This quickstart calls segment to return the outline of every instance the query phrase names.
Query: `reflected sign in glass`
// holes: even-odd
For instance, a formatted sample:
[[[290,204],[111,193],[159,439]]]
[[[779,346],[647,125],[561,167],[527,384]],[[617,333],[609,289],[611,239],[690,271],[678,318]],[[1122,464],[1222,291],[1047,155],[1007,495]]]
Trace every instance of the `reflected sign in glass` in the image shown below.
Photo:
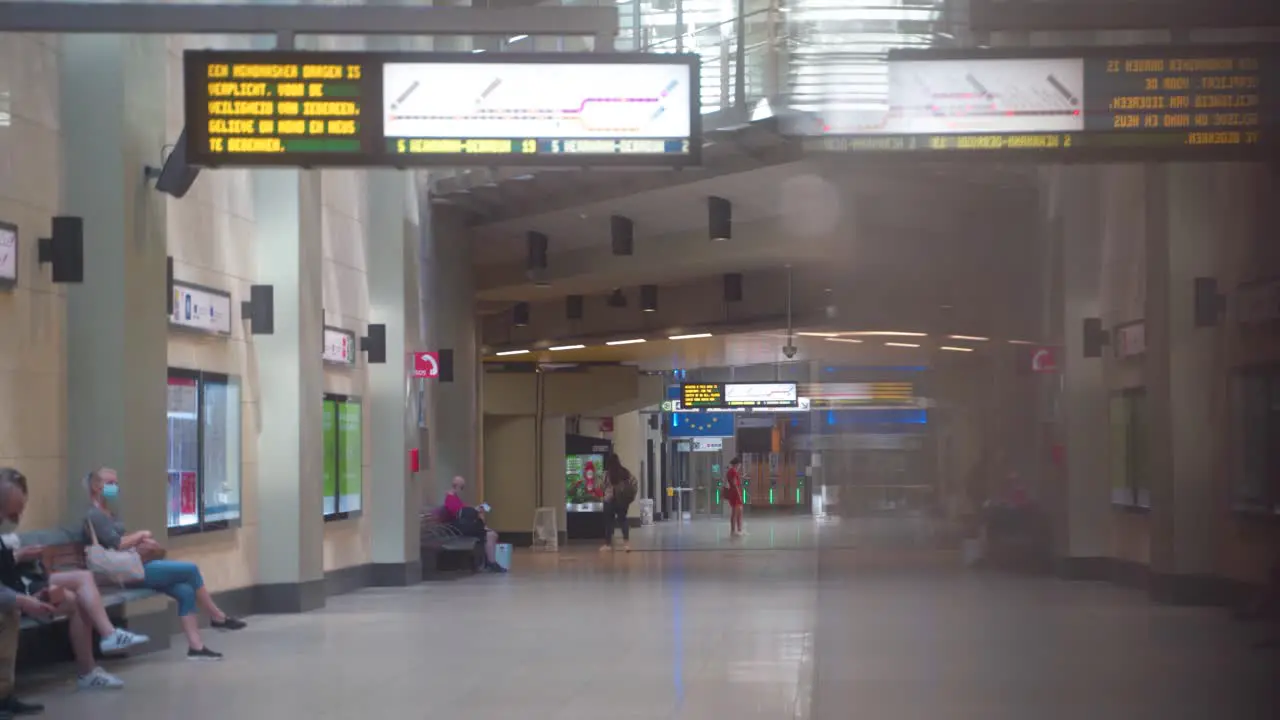
[[[686,166],[700,163],[701,141],[697,56],[631,53],[611,55],[571,53],[500,54],[255,51],[188,51],[184,57],[188,161],[197,166],[282,166],[287,167],[453,165],[555,165]]]
[[[877,114],[830,120],[815,116],[796,121],[799,132],[807,135],[805,149],[828,152],[989,151],[1048,159],[1061,155],[1117,161],[1126,157],[1187,158],[1254,157],[1277,146],[1275,136],[1280,118],[1280,54],[1275,46],[1241,44],[1233,46],[1090,48],[1077,50],[1019,48],[911,51],[890,53],[888,107]]]
[[[174,283],[173,311],[169,319],[170,325],[193,330],[223,335],[231,335],[231,299],[229,293],[193,285]]]

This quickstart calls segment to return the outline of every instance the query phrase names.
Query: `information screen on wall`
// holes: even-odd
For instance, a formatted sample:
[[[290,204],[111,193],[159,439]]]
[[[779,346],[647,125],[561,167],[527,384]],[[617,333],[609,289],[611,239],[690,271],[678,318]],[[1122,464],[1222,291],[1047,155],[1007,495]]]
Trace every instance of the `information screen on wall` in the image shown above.
[[[1154,46],[1073,50],[1014,48],[891,52],[887,110],[837,122],[814,115],[800,124],[807,149],[830,152],[872,153],[985,151],[1003,155],[1023,153],[1042,159],[1062,158],[1112,160],[1130,156],[1159,159],[1254,157],[1280,147],[1280,55],[1275,46],[1239,45],[1231,46]]]
[[[557,165],[686,166],[700,163],[701,141],[697,56],[672,54],[501,53],[495,54],[261,51],[200,51],[184,53],[187,160],[197,166],[260,166],[313,167],[336,166],[397,167],[432,165]]]
[[[170,325],[188,329],[230,336],[232,329],[230,294],[207,288],[174,282],[174,294],[173,311],[169,319]]]
[[[340,452],[340,468],[338,478],[339,507],[341,512],[353,512],[362,509],[363,440],[362,425],[362,408],[360,403],[355,401],[339,402],[338,429]]]
[[[18,230],[16,226],[0,221],[0,289],[17,283],[17,275]]]

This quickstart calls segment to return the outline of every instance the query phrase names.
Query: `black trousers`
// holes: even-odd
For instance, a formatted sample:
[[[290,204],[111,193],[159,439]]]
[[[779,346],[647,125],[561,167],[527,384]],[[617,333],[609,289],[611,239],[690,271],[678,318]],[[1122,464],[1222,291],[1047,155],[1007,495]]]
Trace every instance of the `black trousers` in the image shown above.
[[[608,501],[604,504],[605,522],[605,544],[611,543],[616,525],[620,527],[624,541],[629,541],[629,526],[627,515],[629,504],[620,504]]]

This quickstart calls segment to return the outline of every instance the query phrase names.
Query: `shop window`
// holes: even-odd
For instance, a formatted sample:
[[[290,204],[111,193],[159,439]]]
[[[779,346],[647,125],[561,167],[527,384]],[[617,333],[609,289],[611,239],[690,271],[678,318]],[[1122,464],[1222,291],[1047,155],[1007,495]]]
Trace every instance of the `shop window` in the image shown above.
[[[1238,425],[1236,434],[1237,460],[1233,468],[1232,497],[1234,508],[1239,511],[1280,514],[1280,366],[1242,373],[1233,379],[1232,398]]]
[[[167,455],[167,524],[170,535],[226,528],[240,520],[241,464],[240,388],[237,381],[224,375],[194,371],[169,369],[167,399],[168,448]]]
[[[1110,446],[1112,503],[1121,506],[1149,509],[1151,505],[1150,490],[1149,456],[1147,450],[1148,420],[1147,398],[1144,390],[1129,390],[1112,396],[1110,400]]]
[[[324,435],[323,510],[326,521],[350,517],[362,509],[363,444],[362,406],[359,399],[338,395],[325,395],[323,402],[322,426]]]

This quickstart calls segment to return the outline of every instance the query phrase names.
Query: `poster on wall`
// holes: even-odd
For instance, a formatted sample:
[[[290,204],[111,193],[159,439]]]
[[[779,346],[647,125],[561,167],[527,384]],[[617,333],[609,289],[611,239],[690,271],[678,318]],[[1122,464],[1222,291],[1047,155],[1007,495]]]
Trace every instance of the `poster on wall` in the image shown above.
[[[322,361],[328,364],[346,367],[353,367],[356,362],[355,333],[338,328],[326,326],[323,331],[323,344]]]
[[[5,288],[16,284],[17,275],[18,230],[16,226],[0,221],[0,288]]]
[[[228,293],[198,286],[174,282],[173,311],[169,320],[171,326],[219,335],[231,335],[231,297]]]
[[[362,408],[360,402],[346,401],[339,404],[338,422],[341,465],[338,476],[339,506],[341,512],[352,512],[360,510],[362,506],[363,441],[362,424]]]
[[[180,514],[185,516],[198,514],[197,488],[197,475],[193,472],[182,472],[180,478]]]

